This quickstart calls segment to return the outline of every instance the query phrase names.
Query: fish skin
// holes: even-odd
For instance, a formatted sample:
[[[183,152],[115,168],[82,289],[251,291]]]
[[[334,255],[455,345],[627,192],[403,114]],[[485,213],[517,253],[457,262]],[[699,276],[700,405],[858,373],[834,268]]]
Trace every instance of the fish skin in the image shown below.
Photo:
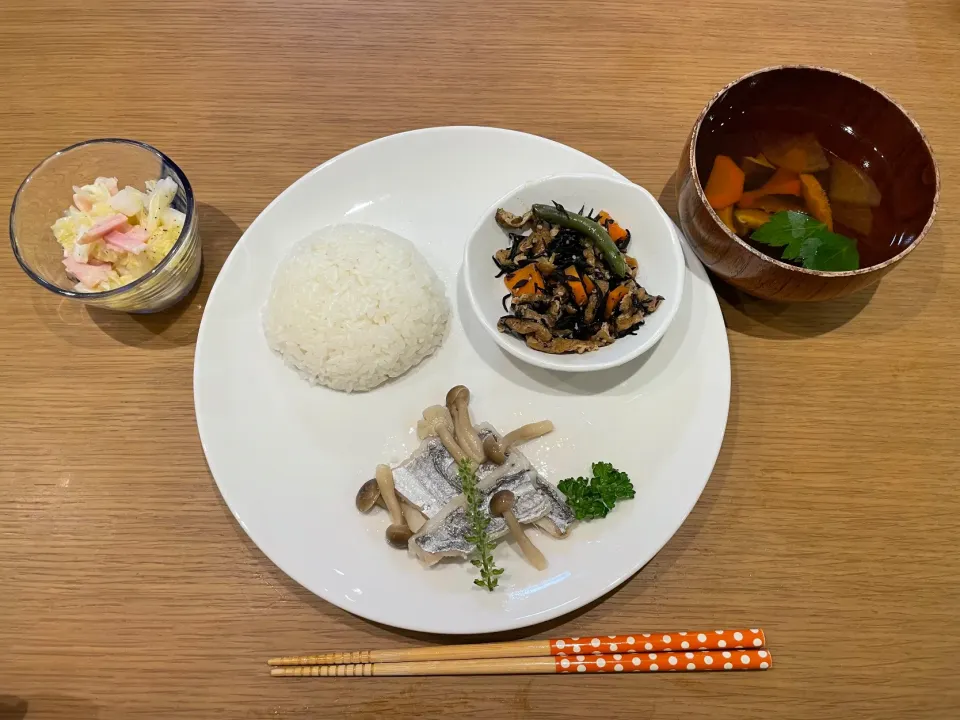
[[[490,516],[489,505],[492,494],[505,489],[514,493],[516,500],[513,512],[520,524],[536,524],[556,536],[564,536],[575,521],[575,517],[561,492],[540,477],[525,458],[512,451],[502,473],[492,474],[484,483],[478,483],[478,491],[481,496],[481,507],[490,519],[487,532],[493,542],[508,534],[509,528],[503,518]],[[434,564],[444,557],[468,557],[475,549],[475,545],[465,539],[472,532],[467,519],[463,495],[458,495],[442,511],[432,518],[411,538],[409,547],[420,560],[429,565]]]
[[[396,492],[408,503],[414,506],[429,519],[409,542],[409,549],[426,564],[432,565],[444,557],[469,557],[475,546],[464,538],[471,533],[464,506],[464,498],[456,464],[438,437],[425,438],[411,456],[393,471]],[[555,486],[540,477],[529,461],[516,447],[508,452],[506,463],[501,466],[488,462],[481,464],[477,471],[477,486],[485,512],[489,515],[489,501],[494,493],[503,489],[510,489],[516,497],[513,513],[521,524],[533,524],[556,537],[564,537],[576,520],[563,495]],[[494,542],[508,534],[509,529],[502,517],[489,517],[488,534]],[[500,435],[491,425],[484,423],[476,428],[482,440],[491,434],[499,439]]]
[[[453,459],[445,449],[439,438],[433,436],[425,439],[409,458],[393,471],[396,492],[406,501],[415,507],[428,518],[433,517],[460,492],[452,482],[450,470],[453,464]]]
[[[393,471],[396,492],[406,501],[415,507],[429,519],[433,517],[449,503],[453,498],[462,493],[462,484],[457,473],[456,464],[437,436],[425,438],[411,456]],[[479,483],[499,467],[493,463],[485,462],[476,470]],[[481,440],[491,434],[496,434],[491,426],[485,424],[477,427]]]

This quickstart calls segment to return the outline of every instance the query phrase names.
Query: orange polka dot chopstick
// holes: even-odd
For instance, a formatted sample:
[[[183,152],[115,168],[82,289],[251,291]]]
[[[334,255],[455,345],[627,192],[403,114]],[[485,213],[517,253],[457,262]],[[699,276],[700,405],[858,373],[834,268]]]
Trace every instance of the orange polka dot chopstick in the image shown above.
[[[313,666],[430,661],[575,656],[721,650],[753,650],[765,648],[765,635],[761,629],[736,629],[675,632],[641,632],[621,635],[587,636],[511,642],[437,646],[388,650],[367,650],[348,652],[333,652],[304,656],[292,656],[273,658],[267,662],[272,666]]]
[[[270,674],[279,677],[362,677],[468,675],[559,674],[662,672],[680,671],[685,672],[704,671],[767,670],[773,665],[772,655],[766,649],[752,650],[732,650],[586,655],[542,657],[527,657],[403,662],[273,667]]]

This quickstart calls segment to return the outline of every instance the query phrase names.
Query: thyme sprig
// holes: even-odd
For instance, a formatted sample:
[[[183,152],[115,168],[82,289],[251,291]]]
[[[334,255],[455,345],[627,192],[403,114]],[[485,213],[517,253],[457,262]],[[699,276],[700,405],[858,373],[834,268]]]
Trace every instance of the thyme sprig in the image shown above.
[[[480,577],[475,579],[473,583],[492,592],[497,586],[500,576],[504,570],[496,567],[492,554],[494,545],[487,532],[491,517],[482,505],[482,495],[477,488],[476,470],[470,459],[462,459],[458,465],[458,472],[466,502],[465,509],[471,531],[465,539],[475,545],[475,553],[470,562],[479,569]]]

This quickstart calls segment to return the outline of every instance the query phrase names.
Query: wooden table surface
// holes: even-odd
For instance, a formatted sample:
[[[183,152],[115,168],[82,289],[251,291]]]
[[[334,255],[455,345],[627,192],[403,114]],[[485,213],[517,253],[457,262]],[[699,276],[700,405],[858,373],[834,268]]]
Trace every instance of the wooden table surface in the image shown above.
[[[93,312],[56,299],[22,274],[8,249],[0,255],[0,718],[280,718],[473,715],[508,717],[599,716],[757,718],[943,718],[960,716],[960,684],[955,681],[960,637],[960,463],[958,402],[960,258],[960,128],[952,84],[960,72],[960,8],[949,0],[754,2],[739,0],[468,2],[414,0],[85,2],[5,0],[0,4],[0,196],[7,204],[30,167],[57,148],[94,136],[138,138],[166,150],[190,175],[200,206],[206,263],[199,291],[174,311],[142,318]],[[669,201],[671,178],[687,131],[703,104],[720,86],[751,69],[788,61],[836,66],[878,85],[902,103],[925,130],[938,158],[944,187],[936,226],[923,245],[877,287],[845,300],[810,306],[778,306],[752,300],[718,284],[730,341],[733,377],[729,427],[712,479],[684,526],[643,571],[600,603],[518,637],[738,624],[765,627],[778,664],[772,672],[714,675],[472,678],[284,681],[267,677],[263,660],[282,651],[415,645],[430,640],[367,623],[309,594],[267,561],[229,514],[205,465],[194,421],[191,375],[196,332],[211,283],[240,234],[271,199],[308,169],[361,142],[411,128],[456,124],[497,125],[549,136],[601,159]]]

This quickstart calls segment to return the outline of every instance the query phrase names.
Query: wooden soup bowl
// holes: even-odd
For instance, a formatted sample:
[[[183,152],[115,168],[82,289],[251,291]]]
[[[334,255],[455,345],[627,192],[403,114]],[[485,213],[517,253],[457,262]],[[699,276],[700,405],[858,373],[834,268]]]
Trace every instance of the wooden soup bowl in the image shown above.
[[[752,296],[786,302],[824,300],[848,295],[875,283],[918,246],[932,225],[939,196],[939,173],[930,147],[921,129],[900,106],[876,88],[844,73],[817,67],[777,66],[749,73],[722,89],[706,106],[696,120],[682,154],[676,178],[679,217],[684,232],[701,261],[719,277]],[[888,235],[877,240],[892,246],[897,253],[882,262],[848,272],[813,271],[789,264],[764,254],[726,228],[705,198],[703,187],[717,153],[730,153],[723,140],[735,132],[814,132],[824,145],[846,159],[857,163],[865,147],[888,168],[881,207],[894,224],[893,242]],[[767,127],[771,107],[776,109],[782,119],[784,108],[796,111],[803,127]]]

